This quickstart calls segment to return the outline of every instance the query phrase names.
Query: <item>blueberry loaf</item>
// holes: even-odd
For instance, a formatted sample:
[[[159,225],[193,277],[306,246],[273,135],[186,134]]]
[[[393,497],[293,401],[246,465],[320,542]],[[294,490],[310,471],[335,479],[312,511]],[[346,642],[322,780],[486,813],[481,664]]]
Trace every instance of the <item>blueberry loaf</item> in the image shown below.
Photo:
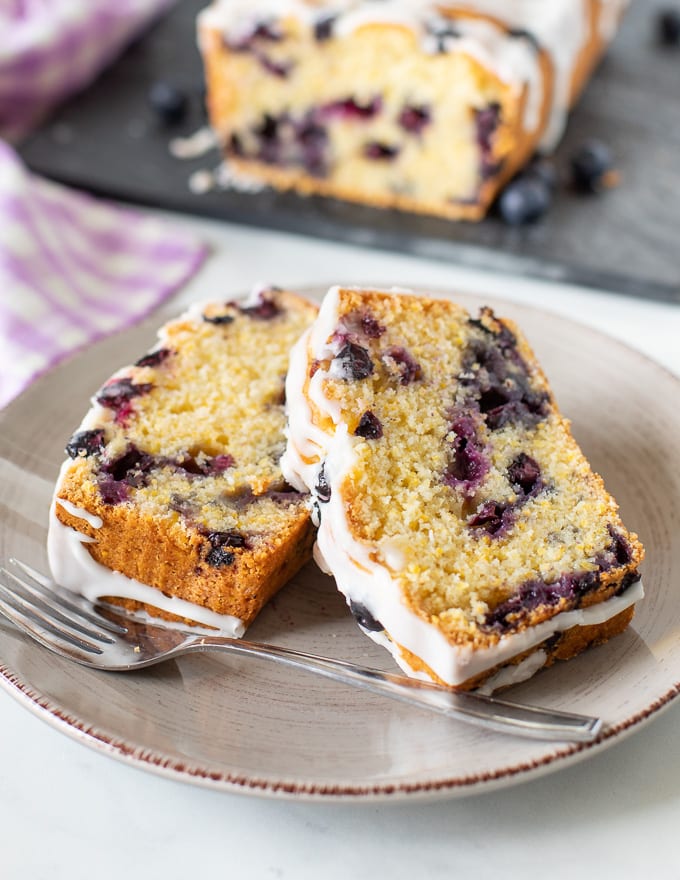
[[[479,0],[437,3],[431,0],[217,0],[199,18],[199,40],[205,64],[210,118],[231,167],[277,187],[452,218],[480,219],[503,184],[540,148],[551,149],[560,136],[567,113],[614,33],[627,0]]]
[[[292,293],[272,289],[255,292],[251,300],[198,306],[160,330],[158,346],[131,366],[121,370],[100,388],[84,421],[67,445],[68,455],[57,484],[48,540],[49,559],[56,581],[95,598],[111,595],[129,606],[216,626],[239,637],[271,596],[309,559],[314,536],[306,497],[291,488],[282,477],[279,462],[285,444],[284,383],[290,347],[314,318],[317,307]]]
[[[449,301],[378,291],[334,288],[326,296],[316,321],[294,348],[287,381],[288,443],[282,464],[285,477],[300,490],[310,488],[319,524],[316,553],[318,563],[333,574],[362,630],[389,648],[405,671],[467,690],[486,681],[489,689],[525,678],[557,659],[567,659],[623,630],[632,618],[634,605],[642,594],[638,567],[644,552],[636,536],[625,529],[600,477],[592,472],[557,407],[546,379],[517,327],[484,308],[476,318]]]

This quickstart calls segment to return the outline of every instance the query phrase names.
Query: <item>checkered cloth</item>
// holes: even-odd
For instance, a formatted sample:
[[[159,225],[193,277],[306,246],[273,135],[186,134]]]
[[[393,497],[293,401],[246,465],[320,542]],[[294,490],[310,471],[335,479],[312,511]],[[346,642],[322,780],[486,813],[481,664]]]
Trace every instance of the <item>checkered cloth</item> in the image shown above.
[[[206,248],[191,237],[168,227],[165,223],[132,210],[119,208],[38,178],[28,173],[12,149],[0,140],[0,407],[7,403],[37,376],[69,353],[98,338],[136,322],[180,286],[196,271],[206,254]]]
[[[6,404],[38,375],[75,350],[96,339],[135,323],[187,280],[202,262],[207,249],[194,239],[136,211],[116,207],[40,179],[28,172],[6,141],[20,138],[58,101],[90,82],[150,20],[174,0],[0,0],[0,139],[0,182],[0,407]]]
[[[172,0],[0,0],[0,137],[9,140],[18,140],[57,102],[90,82],[151,19],[171,4]]]

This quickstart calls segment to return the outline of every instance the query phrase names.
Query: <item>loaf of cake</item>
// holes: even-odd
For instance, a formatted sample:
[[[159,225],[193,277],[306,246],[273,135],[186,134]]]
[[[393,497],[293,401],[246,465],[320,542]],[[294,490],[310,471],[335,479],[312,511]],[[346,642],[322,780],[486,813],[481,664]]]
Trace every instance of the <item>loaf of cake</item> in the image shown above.
[[[561,134],[566,116],[615,31],[628,0],[466,0],[457,3],[422,0],[217,0],[198,18],[199,42],[205,65],[210,119],[231,168],[279,188],[451,218],[477,220],[483,217],[501,187],[539,150],[552,150]]]
[[[528,344],[517,327],[484,308],[475,318],[453,302],[404,293],[332,288],[323,301],[318,318],[293,349],[287,382],[288,442],[282,466],[286,479],[301,491],[310,490],[319,526],[315,558],[333,576],[363,631],[388,648],[406,672],[467,690],[485,683],[488,689],[522,680],[558,659],[568,659],[622,631],[632,619],[634,604],[643,596],[638,568],[644,553],[636,535],[627,531],[619,517],[616,504],[579,449]]]
[[[49,562],[56,582],[95,599],[107,596],[126,606],[162,616],[203,623],[240,637],[265,603],[311,556],[314,533],[306,497],[293,489],[283,479],[279,463],[285,445],[284,384],[290,347],[314,318],[317,307],[294,294],[276,289],[260,289],[247,301],[198,305],[161,329],[157,347],[117,373],[98,391],[84,420],[67,445],[68,457],[58,479],[48,537]]]

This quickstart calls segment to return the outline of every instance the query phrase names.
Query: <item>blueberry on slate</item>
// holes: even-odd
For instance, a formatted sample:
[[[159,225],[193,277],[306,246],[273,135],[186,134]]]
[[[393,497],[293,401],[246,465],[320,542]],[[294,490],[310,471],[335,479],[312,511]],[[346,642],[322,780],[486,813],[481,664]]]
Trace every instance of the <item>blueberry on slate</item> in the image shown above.
[[[535,222],[547,212],[551,202],[551,194],[549,188],[540,178],[532,176],[521,176],[512,181],[500,195],[498,203],[499,213],[507,225],[518,226]]]
[[[659,44],[668,47],[676,47],[680,46],[680,9],[670,9],[661,10],[658,14],[656,29],[657,40]]]
[[[184,119],[187,109],[187,99],[185,93],[167,81],[159,80],[152,85],[148,97],[151,107],[162,121],[167,124],[175,124],[180,122]]]
[[[605,175],[613,170],[614,160],[611,149],[603,142],[593,138],[581,145],[572,156],[571,163],[572,180],[575,187],[580,191],[593,193],[598,191],[603,187]]]
[[[529,165],[522,176],[533,177],[543,182],[552,194],[557,189],[558,181],[558,176],[556,167],[550,160],[542,157],[536,157]]]

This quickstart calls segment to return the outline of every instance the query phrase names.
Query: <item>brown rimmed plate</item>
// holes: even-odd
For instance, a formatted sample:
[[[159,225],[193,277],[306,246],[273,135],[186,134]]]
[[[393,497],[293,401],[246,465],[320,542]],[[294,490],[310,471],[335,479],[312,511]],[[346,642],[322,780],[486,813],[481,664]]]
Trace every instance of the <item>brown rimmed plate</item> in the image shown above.
[[[680,693],[680,545],[672,540],[680,518],[680,380],[630,348],[584,326],[534,308],[458,294],[455,299],[474,311],[484,303],[520,323],[544,366],[564,412],[572,419],[575,436],[621,505],[624,522],[639,534],[648,551],[643,571],[646,594],[627,633],[569,663],[560,664],[508,692],[509,698],[601,716],[606,724],[601,738],[591,745],[551,744],[503,736],[422,712],[308,675],[256,661],[210,655],[189,657],[132,675],[106,675],[65,662],[27,640],[0,618],[0,684],[30,710],[73,738],[123,761],[172,778],[225,791],[305,799],[388,799],[465,795],[534,778],[589,757],[636,730],[666,706]],[[115,368],[136,359],[153,341],[156,327],[171,315],[161,312],[135,329],[99,343],[48,373],[0,415],[0,556],[15,555],[44,568],[48,506],[64,443],[84,413],[90,395]],[[390,669],[392,658],[360,633],[330,580],[310,565],[274,599],[249,632],[255,638]]]

